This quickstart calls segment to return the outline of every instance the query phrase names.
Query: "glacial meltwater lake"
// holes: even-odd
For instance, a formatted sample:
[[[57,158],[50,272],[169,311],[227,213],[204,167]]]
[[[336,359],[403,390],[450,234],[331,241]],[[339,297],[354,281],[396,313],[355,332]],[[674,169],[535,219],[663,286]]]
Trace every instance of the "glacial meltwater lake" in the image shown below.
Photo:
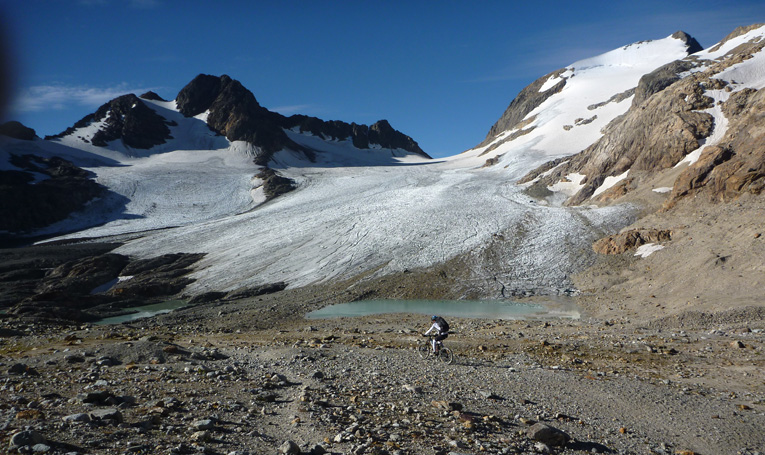
[[[306,319],[325,319],[345,317],[355,317],[380,314],[411,313],[416,314],[437,315],[465,318],[498,319],[514,319],[558,318],[577,319],[580,315],[578,309],[571,303],[538,304],[522,303],[503,300],[387,300],[366,300],[347,303],[331,305],[307,314]]]
[[[169,301],[148,305],[129,308],[125,310],[132,313],[102,319],[94,323],[97,325],[118,324],[156,315],[170,312],[186,305],[188,303],[183,300],[171,300]]]

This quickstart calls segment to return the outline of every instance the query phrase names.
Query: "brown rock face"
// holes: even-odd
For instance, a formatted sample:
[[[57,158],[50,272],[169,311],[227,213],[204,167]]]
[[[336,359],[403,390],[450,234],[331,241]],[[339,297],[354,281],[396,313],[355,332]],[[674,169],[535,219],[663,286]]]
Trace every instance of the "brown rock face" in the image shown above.
[[[638,230],[632,230],[602,238],[593,244],[593,250],[599,254],[620,254],[630,250],[635,249],[644,244],[671,240],[671,231],[667,230],[647,229],[642,229]]]
[[[732,95],[723,106],[723,112],[729,120],[728,132],[719,145],[706,148],[697,162],[690,166],[677,178],[670,199],[664,207],[668,208],[674,205],[678,199],[690,194],[704,194],[714,201],[723,202],[732,200],[744,193],[760,194],[765,187],[765,91],[761,90],[745,89]]]

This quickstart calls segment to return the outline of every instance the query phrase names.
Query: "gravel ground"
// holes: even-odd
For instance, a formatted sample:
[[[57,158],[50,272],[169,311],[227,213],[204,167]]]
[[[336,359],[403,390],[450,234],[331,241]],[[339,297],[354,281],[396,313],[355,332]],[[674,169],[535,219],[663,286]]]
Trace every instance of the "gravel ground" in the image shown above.
[[[301,317],[311,306],[287,292],[223,305],[213,304],[118,326],[83,326],[74,330],[30,325],[13,328],[22,332],[1,339],[0,446],[12,453],[159,453],[256,454],[279,453],[394,454],[562,453],[753,454],[765,448],[764,322],[757,308],[717,318],[714,328],[669,319],[645,324],[598,320],[452,320],[453,334],[445,341],[457,354],[453,365],[421,359],[413,348],[428,325],[427,316],[390,315],[308,321]]]

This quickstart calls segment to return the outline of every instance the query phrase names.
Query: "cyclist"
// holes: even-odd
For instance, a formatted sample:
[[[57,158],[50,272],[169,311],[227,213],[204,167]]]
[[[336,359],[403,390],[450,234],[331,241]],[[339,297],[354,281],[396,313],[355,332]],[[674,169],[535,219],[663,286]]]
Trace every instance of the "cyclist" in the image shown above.
[[[437,331],[438,335],[431,341],[433,350],[433,354],[437,352],[437,344],[448,337],[449,325],[443,317],[435,315],[431,316],[432,326],[425,332],[424,336],[426,336],[432,331]]]

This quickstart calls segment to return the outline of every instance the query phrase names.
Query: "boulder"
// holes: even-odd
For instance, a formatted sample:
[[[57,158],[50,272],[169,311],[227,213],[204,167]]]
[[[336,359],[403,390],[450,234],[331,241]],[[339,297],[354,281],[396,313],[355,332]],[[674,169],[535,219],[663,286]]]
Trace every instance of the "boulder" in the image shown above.
[[[35,430],[23,430],[12,435],[10,439],[9,447],[11,450],[15,450],[21,447],[30,447],[39,444],[45,443],[46,441],[42,434]]]
[[[571,438],[568,434],[563,431],[540,422],[533,425],[526,430],[526,433],[529,438],[549,446],[565,446]]]

